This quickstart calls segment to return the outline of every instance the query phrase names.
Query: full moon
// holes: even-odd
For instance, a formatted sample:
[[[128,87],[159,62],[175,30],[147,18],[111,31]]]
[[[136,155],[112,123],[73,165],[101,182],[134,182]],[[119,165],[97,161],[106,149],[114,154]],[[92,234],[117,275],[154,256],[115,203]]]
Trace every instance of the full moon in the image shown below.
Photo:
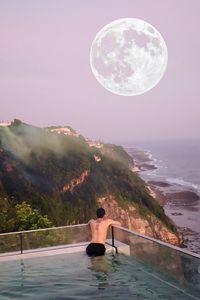
[[[142,20],[133,18],[124,18],[113,21],[102,28],[97,34],[92,43],[90,51],[90,63],[93,74],[99,83],[106,89],[115,94],[126,96],[133,96],[143,94],[156,86],[163,76],[167,67],[168,55],[167,47],[163,38],[157,29],[150,24]]]

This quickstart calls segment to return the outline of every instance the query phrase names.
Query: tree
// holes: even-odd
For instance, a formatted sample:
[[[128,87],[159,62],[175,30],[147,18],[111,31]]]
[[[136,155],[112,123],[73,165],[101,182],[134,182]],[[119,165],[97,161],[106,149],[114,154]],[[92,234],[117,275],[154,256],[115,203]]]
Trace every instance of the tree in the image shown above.
[[[27,230],[43,228],[47,228],[52,226],[52,222],[48,219],[47,215],[42,216],[38,210],[36,209],[32,209],[32,207],[24,201],[20,204],[17,204],[15,208],[16,208],[16,224],[17,230]]]

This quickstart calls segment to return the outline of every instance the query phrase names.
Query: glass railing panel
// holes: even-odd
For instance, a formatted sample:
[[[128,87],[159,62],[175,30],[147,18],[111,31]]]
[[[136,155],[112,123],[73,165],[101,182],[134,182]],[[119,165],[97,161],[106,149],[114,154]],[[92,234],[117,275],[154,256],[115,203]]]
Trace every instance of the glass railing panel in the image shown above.
[[[15,234],[1,234],[0,237],[0,253],[14,252],[19,251],[20,247],[20,237],[19,233]]]
[[[130,249],[130,255],[135,259],[139,261],[149,267],[149,271],[153,273],[157,276],[161,279],[176,285],[180,288],[184,288],[184,290],[188,290],[189,293],[196,297],[200,296],[200,258],[195,257],[166,245],[141,237],[133,233],[127,231],[120,228],[114,227],[114,239],[129,245]]]
[[[90,235],[88,226],[83,225],[85,226],[70,226],[65,228],[51,229],[43,231],[39,231],[31,232],[31,231],[23,233],[23,249],[26,250],[41,248],[57,246],[62,246],[84,242],[86,242],[90,240]]]
[[[110,226],[108,229],[107,234],[107,239],[106,243],[111,244],[112,244],[112,230],[114,230],[114,227]]]
[[[55,228],[43,229],[28,231],[4,234],[0,234],[0,253],[14,252],[19,251],[20,253],[27,250],[50,247],[57,246],[65,246],[71,244],[75,244],[83,242],[89,242],[91,238],[90,230],[88,225],[84,224],[82,225],[78,225],[61,227]]]

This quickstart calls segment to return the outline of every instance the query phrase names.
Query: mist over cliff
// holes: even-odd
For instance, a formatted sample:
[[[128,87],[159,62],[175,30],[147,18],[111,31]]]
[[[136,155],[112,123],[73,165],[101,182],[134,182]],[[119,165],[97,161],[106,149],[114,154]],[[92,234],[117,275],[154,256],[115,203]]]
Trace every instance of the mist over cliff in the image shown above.
[[[96,208],[101,205],[107,208],[109,214],[122,221],[125,226],[164,240],[169,241],[174,239],[173,243],[178,243],[178,235],[176,229],[169,218],[165,214],[163,209],[151,195],[145,183],[133,170],[134,164],[131,158],[121,146],[106,144],[99,142],[89,141],[69,127],[59,127],[39,128],[24,123],[15,119],[10,126],[0,127],[0,232],[19,230],[19,222],[16,223],[17,205],[25,203],[42,215],[47,217],[54,226],[83,223],[95,216]]]

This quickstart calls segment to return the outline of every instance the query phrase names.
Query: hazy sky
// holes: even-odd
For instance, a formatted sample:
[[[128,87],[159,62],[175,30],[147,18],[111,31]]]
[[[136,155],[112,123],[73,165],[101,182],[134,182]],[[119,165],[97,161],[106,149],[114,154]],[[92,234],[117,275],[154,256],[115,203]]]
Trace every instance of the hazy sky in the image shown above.
[[[199,33],[200,23],[200,0],[194,0],[78,0],[8,0],[0,0],[0,120],[11,120],[16,117],[26,122],[37,126],[60,125],[69,125],[85,136],[106,141],[128,141],[138,139],[200,138],[200,37]],[[106,24],[116,19],[125,17],[136,18],[149,22],[158,29],[164,38],[168,48],[169,56],[168,66],[165,75],[157,86],[150,91],[142,95],[130,97],[117,96],[104,89],[96,80],[91,71],[89,61],[89,52],[92,41],[98,31]]]

